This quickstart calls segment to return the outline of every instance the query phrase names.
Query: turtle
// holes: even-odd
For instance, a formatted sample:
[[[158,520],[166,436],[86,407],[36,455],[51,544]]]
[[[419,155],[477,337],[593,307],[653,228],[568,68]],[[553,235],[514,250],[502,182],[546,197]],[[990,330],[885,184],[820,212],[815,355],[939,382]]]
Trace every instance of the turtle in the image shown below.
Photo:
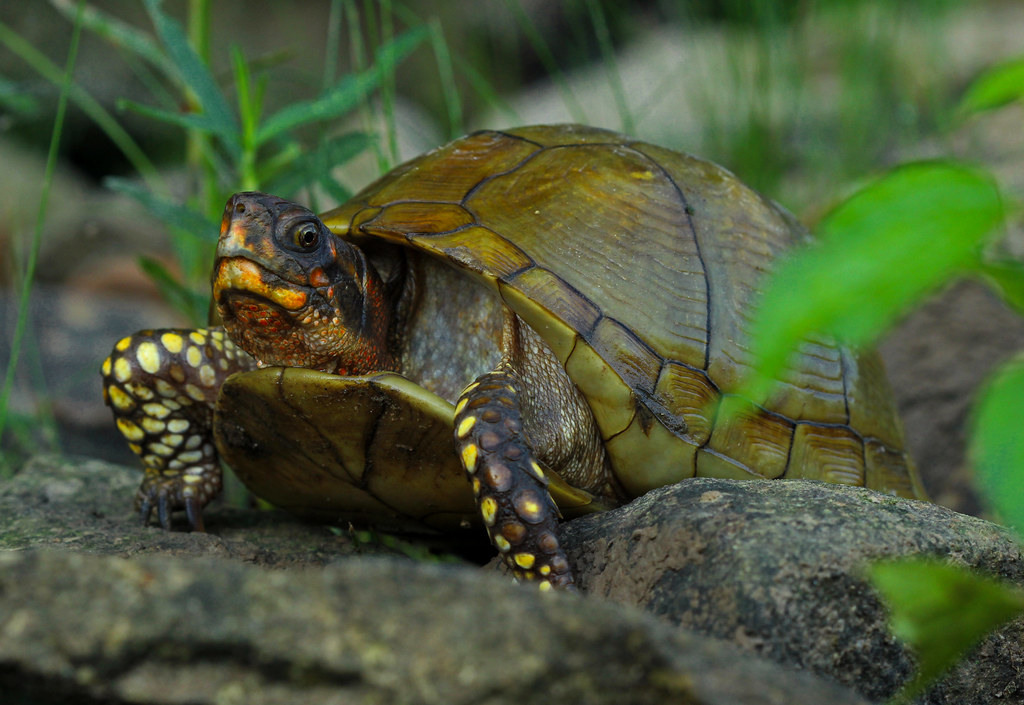
[[[603,129],[574,125],[546,125],[473,133],[397,166],[344,204],[318,216],[304,206],[260,192],[238,192],[226,203],[211,286],[221,325],[204,328],[147,330],[122,339],[102,367],[105,396],[120,430],[146,468],[135,503],[144,523],[156,508],[161,526],[169,529],[173,510],[184,509],[193,529],[203,530],[202,507],[220,490],[223,459],[257,495],[285,509],[327,520],[366,522],[394,530],[453,531],[480,524],[516,578],[573,590],[574,576],[557,534],[559,519],[615,507],[654,488],[696,476],[745,479],[799,478],[862,486],[908,498],[926,496],[905,446],[890,389],[876,351],[850,349],[824,335],[807,339],[769,399],[752,399],[737,417],[720,422],[716,411],[749,367],[748,330],[760,281],[780,254],[812,237],[796,218],[716,164]]]

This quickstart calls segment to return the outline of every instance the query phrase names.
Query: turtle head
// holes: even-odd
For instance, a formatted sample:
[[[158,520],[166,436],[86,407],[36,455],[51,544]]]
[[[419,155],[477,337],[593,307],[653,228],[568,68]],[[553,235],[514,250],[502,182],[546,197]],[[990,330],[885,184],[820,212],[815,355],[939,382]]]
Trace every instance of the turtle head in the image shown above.
[[[386,345],[390,309],[380,277],[360,249],[338,238],[307,208],[271,195],[255,192],[245,192],[232,195],[225,208],[212,279],[213,297],[230,337],[262,364],[304,367],[355,375],[394,367]]]

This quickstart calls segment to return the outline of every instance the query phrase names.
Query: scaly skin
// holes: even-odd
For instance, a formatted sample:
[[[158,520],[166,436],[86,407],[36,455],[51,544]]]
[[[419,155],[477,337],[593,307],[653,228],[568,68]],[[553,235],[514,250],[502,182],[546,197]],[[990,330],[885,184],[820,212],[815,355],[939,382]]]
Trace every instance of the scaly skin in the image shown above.
[[[192,529],[203,531],[202,509],[221,489],[222,481],[217,452],[212,441],[213,407],[223,381],[234,372],[255,369],[256,362],[229,340],[222,328],[206,328],[197,330],[179,329],[146,330],[120,340],[102,366],[104,397],[114,414],[117,426],[144,465],[145,477],[136,497],[136,506],[145,524],[155,507],[162,528],[170,529],[172,510],[185,509]]]
[[[537,581],[540,589],[573,588],[574,580],[569,563],[557,540],[558,509],[548,490],[548,480],[540,464],[536,460],[522,423],[518,390],[522,385],[510,364],[503,363],[494,371],[482,376],[467,387],[456,406],[455,437],[463,466],[471,483],[488,535],[514,576],[520,580]]]

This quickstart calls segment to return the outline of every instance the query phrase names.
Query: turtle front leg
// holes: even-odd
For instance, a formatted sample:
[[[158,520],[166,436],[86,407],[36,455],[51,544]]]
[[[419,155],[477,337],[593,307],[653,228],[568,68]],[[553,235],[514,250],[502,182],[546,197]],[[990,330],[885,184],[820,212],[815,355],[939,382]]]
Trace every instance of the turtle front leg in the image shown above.
[[[456,407],[455,420],[455,438],[463,466],[472,484],[479,509],[491,540],[507,565],[518,579],[539,581],[539,589],[563,588],[574,589],[574,578],[567,558],[559,544],[556,531],[560,513],[548,490],[548,480],[535,456],[523,427],[520,399],[521,381],[509,363],[502,363],[497,369],[480,377],[463,391]]]
[[[104,398],[113,411],[117,426],[133,451],[142,459],[146,474],[134,501],[143,523],[147,523],[155,507],[163,529],[171,529],[171,511],[185,509],[192,530],[203,531],[202,508],[221,491],[222,483],[221,471],[212,435],[213,407],[221,385],[234,372],[256,368],[255,361],[230,341],[222,328],[145,330],[120,340],[102,366]]]

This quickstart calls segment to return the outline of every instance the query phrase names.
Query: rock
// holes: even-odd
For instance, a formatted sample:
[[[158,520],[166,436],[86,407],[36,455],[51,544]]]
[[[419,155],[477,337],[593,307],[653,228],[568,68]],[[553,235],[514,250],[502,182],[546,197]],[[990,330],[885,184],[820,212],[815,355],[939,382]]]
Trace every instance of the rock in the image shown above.
[[[653,491],[627,506],[604,514],[588,516],[564,525],[563,542],[577,570],[581,589],[623,604],[639,606],[673,624],[736,643],[744,650],[846,683],[871,699],[891,697],[913,672],[913,657],[887,631],[885,609],[862,575],[866,563],[881,558],[916,555],[936,556],[1024,585],[1024,565],[1020,545],[999,526],[925,502],[888,497],[869,490],[801,481],[743,482],[698,478]],[[930,703],[988,703],[1004,695],[1024,693],[1024,649],[1019,622],[985,640],[970,659],[921,700]]]
[[[415,563],[404,557],[367,557],[356,553],[395,551],[385,545],[356,542],[355,535],[301,523],[282,513],[214,507],[206,515],[209,534],[188,534],[141,526],[129,507],[140,473],[106,463],[38,457],[0,491],[0,599],[0,691],[17,702],[276,703],[527,703],[531,702],[757,704],[801,702],[866,703],[849,690],[807,674],[790,672],[720,641],[681,630],[634,609],[580,596],[544,594],[472,567]]]
[[[377,541],[360,540],[360,535],[331,527],[303,523],[281,512],[252,511],[216,505],[205,513],[208,533],[168,532],[154,526],[142,526],[131,505],[142,476],[140,471],[95,460],[41,455],[28,462],[13,480],[0,484],[0,550],[42,548],[130,557],[146,554],[223,557],[270,567],[323,565],[340,557],[361,553],[396,553]]]

